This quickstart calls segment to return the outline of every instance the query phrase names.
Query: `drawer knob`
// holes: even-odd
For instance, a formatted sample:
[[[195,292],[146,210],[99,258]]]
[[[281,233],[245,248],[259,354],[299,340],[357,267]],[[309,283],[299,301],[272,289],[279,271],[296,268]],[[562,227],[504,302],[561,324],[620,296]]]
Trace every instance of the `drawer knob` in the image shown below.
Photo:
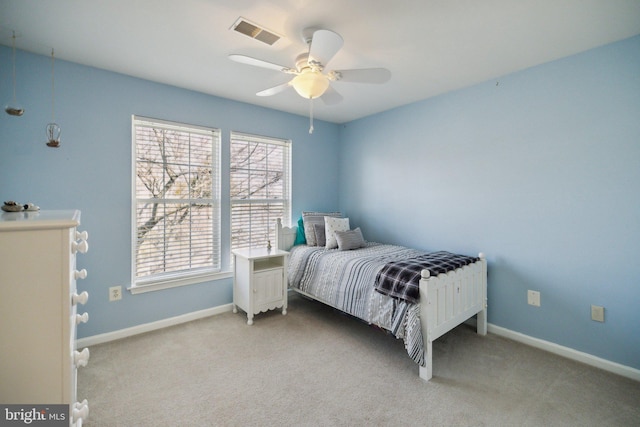
[[[85,269],[83,269],[79,271],[77,269],[74,273],[74,277],[76,280],[81,279],[85,279],[87,276],[87,270]]]
[[[76,402],[73,404],[73,408],[72,412],[73,422],[76,423],[79,421],[81,426],[82,420],[88,419],[89,411],[88,402],[85,398],[82,402]]]
[[[89,295],[88,292],[84,291],[83,292],[79,294],[75,293],[73,294],[72,299],[72,304],[74,305],[81,304],[85,305],[88,300]]]
[[[87,323],[89,319],[89,316],[87,312],[86,312],[81,315],[80,314],[76,314],[76,318],[75,321],[76,325],[79,325],[81,323]]]
[[[82,253],[86,253],[88,250],[88,244],[86,240],[82,240],[79,242],[72,242],[72,252],[74,253],[78,252]]]
[[[76,231],[75,236],[75,240],[88,240],[88,232],[86,231],[81,231],[83,232]]]
[[[84,348],[81,352],[75,351],[74,352],[74,364],[78,367],[84,367],[86,366],[88,362],[90,357],[90,353],[88,348]]]

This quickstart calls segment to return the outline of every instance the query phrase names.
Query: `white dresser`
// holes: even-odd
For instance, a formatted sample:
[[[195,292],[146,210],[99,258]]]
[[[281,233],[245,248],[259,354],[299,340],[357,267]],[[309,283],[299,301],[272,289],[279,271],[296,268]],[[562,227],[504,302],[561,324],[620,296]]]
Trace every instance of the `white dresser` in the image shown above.
[[[252,326],[254,314],[282,307],[282,313],[286,315],[287,305],[287,280],[286,275],[289,252],[275,249],[252,248],[233,250],[234,262],[233,307],[233,312],[237,313],[238,306],[247,313],[247,324]]]
[[[79,403],[76,393],[76,369],[87,364],[89,357],[89,350],[76,351],[76,324],[88,321],[88,315],[81,310],[81,306],[87,301],[88,293],[76,291],[76,280],[87,277],[86,269],[76,270],[76,253],[88,251],[87,233],[75,229],[80,223],[80,211],[42,211],[33,212],[2,213],[0,217],[0,402],[7,404],[70,404],[69,422],[71,426],[81,426],[88,413],[88,405],[85,399]]]

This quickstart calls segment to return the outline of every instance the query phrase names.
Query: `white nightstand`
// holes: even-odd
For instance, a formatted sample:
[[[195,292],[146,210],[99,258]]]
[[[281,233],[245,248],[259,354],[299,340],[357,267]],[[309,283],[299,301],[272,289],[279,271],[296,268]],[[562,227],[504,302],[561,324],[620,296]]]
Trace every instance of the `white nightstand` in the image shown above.
[[[268,250],[264,248],[251,248],[249,249],[241,249],[232,251],[234,259],[233,306],[233,312],[237,313],[238,307],[247,313],[247,324],[252,326],[254,314],[282,307],[282,315],[286,315],[287,303],[287,279],[286,274],[287,268],[288,252],[275,249]]]

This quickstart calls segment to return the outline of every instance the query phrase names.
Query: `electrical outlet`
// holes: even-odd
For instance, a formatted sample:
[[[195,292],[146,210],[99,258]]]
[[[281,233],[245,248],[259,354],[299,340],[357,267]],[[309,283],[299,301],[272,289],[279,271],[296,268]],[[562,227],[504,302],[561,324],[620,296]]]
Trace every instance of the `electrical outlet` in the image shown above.
[[[604,322],[604,307],[601,306],[591,305],[591,316],[592,320],[600,322]]]
[[[109,301],[114,301],[121,300],[122,296],[122,287],[120,286],[114,286],[109,288]]]
[[[539,307],[540,305],[540,292],[536,291],[528,290],[527,296],[528,298],[528,304],[534,306]]]

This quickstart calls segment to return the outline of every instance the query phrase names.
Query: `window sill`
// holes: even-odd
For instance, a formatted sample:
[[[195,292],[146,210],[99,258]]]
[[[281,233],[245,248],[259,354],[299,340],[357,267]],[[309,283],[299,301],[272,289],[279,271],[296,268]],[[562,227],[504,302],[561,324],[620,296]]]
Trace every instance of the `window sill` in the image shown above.
[[[147,284],[133,285],[127,289],[134,295],[149,292],[189,285],[224,279],[233,278],[233,272],[218,272],[216,273],[209,273],[193,276],[172,279],[168,279]]]

